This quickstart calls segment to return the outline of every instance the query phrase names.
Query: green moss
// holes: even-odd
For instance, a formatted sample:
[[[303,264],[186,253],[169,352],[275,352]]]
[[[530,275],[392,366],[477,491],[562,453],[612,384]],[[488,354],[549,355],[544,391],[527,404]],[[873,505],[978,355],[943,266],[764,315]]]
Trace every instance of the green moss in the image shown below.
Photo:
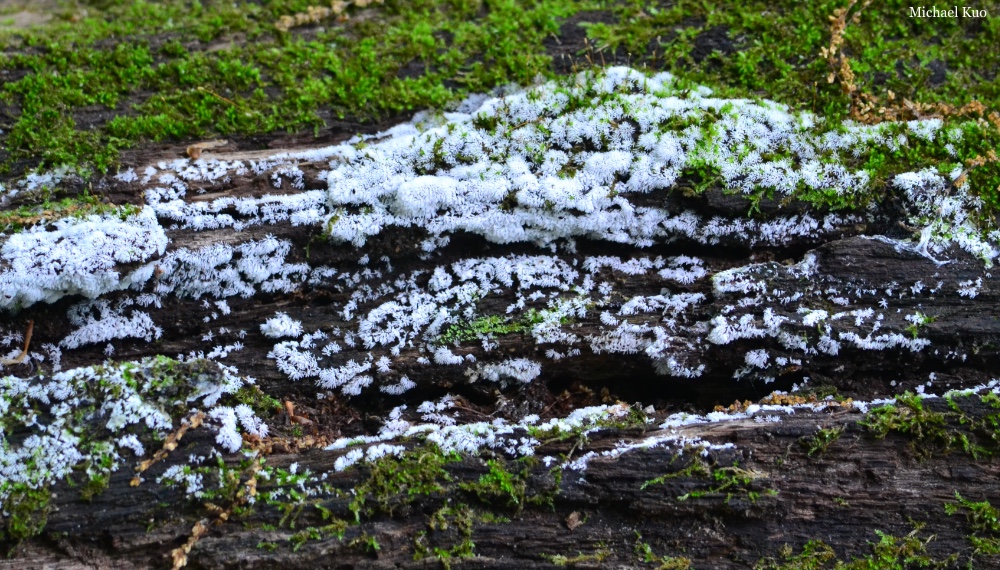
[[[438,342],[444,344],[461,343],[486,337],[490,338],[510,334],[526,332],[530,330],[530,324],[525,320],[514,320],[497,315],[491,315],[478,318],[463,324],[453,324],[439,337]]]
[[[355,496],[350,505],[350,510],[355,514],[356,520],[360,522],[362,513],[382,512],[389,514],[401,506],[408,505],[421,496],[436,495],[445,492],[444,485],[452,480],[445,468],[446,464],[460,460],[458,454],[443,454],[435,447],[429,446],[424,448],[408,451],[398,457],[388,456],[367,465],[367,478],[354,489]]]
[[[544,55],[543,40],[558,30],[558,20],[597,2],[537,0],[527,1],[391,0],[360,12],[352,7],[347,22],[323,21],[320,28],[295,28],[287,32],[274,27],[280,16],[305,11],[307,3],[297,0],[276,0],[268,3],[169,0],[162,2],[102,2],[88,7],[88,16],[77,22],[59,21],[33,29],[0,34],[0,67],[18,77],[0,87],[0,103],[14,111],[13,122],[0,136],[7,170],[19,161],[45,166],[88,164],[103,172],[114,166],[119,150],[144,141],[317,129],[331,116],[373,120],[404,111],[441,105],[469,92],[480,92],[506,82],[529,83],[538,73],[550,73],[550,58]],[[247,39],[242,45],[229,47],[224,43],[238,34]]]
[[[947,419],[943,413],[930,411],[925,408],[922,398],[914,394],[907,392],[898,396],[894,405],[882,406],[871,410],[862,424],[876,437],[880,439],[893,432],[903,434],[913,438],[915,443],[950,448],[955,445],[954,436],[947,426]]]
[[[232,397],[241,404],[245,404],[249,406],[259,415],[263,417],[269,417],[282,410],[282,405],[279,400],[267,394],[256,385],[251,385],[240,388]]]
[[[506,465],[502,460],[490,460],[486,463],[490,470],[480,477],[476,483],[464,483],[459,486],[463,490],[475,494],[477,498],[485,504],[502,508],[513,508],[518,510],[523,507],[526,497],[526,490],[525,471],[515,474],[507,470]]]
[[[800,110],[811,110],[834,126],[849,115],[850,99],[838,82],[827,81],[831,68],[819,51],[830,44],[830,14],[847,3],[841,0],[804,3],[791,0],[767,1],[752,0],[729,10],[694,0],[680,0],[665,6],[639,0],[612,3],[614,19],[585,25],[598,50],[618,50],[632,54],[634,62],[658,69],[666,68],[689,82],[707,85],[720,97],[758,97],[771,99]],[[995,63],[981,65],[977,61],[1000,62],[1000,14],[993,13],[985,18],[966,18],[932,22],[908,17],[908,3],[897,0],[872,4],[853,14],[844,34],[843,52],[848,56],[858,89],[878,98],[882,106],[900,105],[904,99],[921,103],[943,103],[959,107],[976,100],[992,106],[1000,99],[1000,77]],[[823,190],[803,191],[796,197],[832,209],[857,209],[884,198],[890,176],[901,171],[965,162],[998,147],[1000,128],[980,119],[946,118],[946,126],[955,126],[966,135],[956,146],[956,156],[949,156],[940,145],[913,141],[896,151],[877,151],[857,161],[872,175],[871,192],[853,197]],[[996,229],[995,215],[1000,209],[1000,162],[993,162],[969,171],[970,186],[986,204],[980,223]],[[697,188],[717,179],[717,173],[694,166],[684,173]]]
[[[551,555],[543,557],[556,566],[564,567],[569,566],[599,564],[612,554],[610,551],[605,549],[601,549],[589,554],[578,553],[574,556],[558,555]]]
[[[92,501],[94,497],[98,496],[108,487],[110,480],[110,473],[99,472],[90,477],[80,490],[81,499],[88,501]]]
[[[948,409],[944,411],[929,410],[926,403],[917,395],[908,392],[896,397],[896,403],[872,409],[861,423],[875,438],[883,438],[892,433],[900,434],[911,439],[911,448],[918,456],[925,457],[937,452],[962,452],[977,458],[995,455],[1000,449],[1000,398],[993,394],[981,396],[953,397],[946,398]],[[969,413],[962,405],[975,410]]]
[[[812,456],[815,454],[823,454],[827,452],[830,446],[840,438],[844,430],[844,426],[836,426],[831,428],[819,428],[814,435],[804,437],[799,441],[807,451],[807,455]]]
[[[498,315],[489,315],[480,317],[468,322],[452,325],[436,340],[440,344],[447,344],[460,343],[485,338],[491,338],[511,334],[525,334],[530,332],[535,325],[545,322],[550,310],[539,310],[531,308],[518,318],[505,317]],[[571,324],[574,320],[566,315],[559,319],[562,325]]]
[[[923,526],[918,525],[914,531],[903,537],[898,537],[876,530],[879,542],[870,544],[872,553],[865,557],[848,561],[838,560],[835,551],[823,541],[817,540],[807,542],[800,553],[795,554],[791,547],[785,547],[781,555],[782,561],[763,560],[757,564],[756,570],[904,570],[914,568],[952,568],[959,557],[955,555],[942,559],[935,558],[927,553],[926,546],[934,537],[922,539],[917,535]]]
[[[795,554],[793,549],[787,545],[782,549],[781,562],[773,561],[761,561],[756,565],[757,570],[820,570],[832,567],[833,564],[841,564],[836,559],[836,554],[833,549],[821,540],[812,540],[805,544],[800,553]]]
[[[945,510],[948,515],[954,515],[960,513],[965,513],[967,523],[972,531],[968,538],[973,545],[975,554],[990,555],[1000,554],[1000,512],[988,501],[974,502],[964,498],[957,492],[955,492],[956,501],[945,505]]]
[[[636,531],[636,541],[634,547],[635,553],[643,563],[650,564],[655,564],[657,570],[690,570],[691,566],[691,560],[685,557],[670,557],[657,555],[653,550],[651,545],[643,541],[640,533]]]
[[[19,483],[13,485],[6,500],[3,505],[4,516],[0,518],[0,542],[9,542],[18,543],[41,533],[47,522],[47,516],[50,510],[51,491],[47,488],[32,488],[27,485]]]
[[[463,504],[452,507],[448,503],[432,515],[428,522],[429,531],[419,533],[415,536],[414,545],[414,560],[420,560],[431,557],[438,559],[444,568],[450,568],[452,559],[471,558],[475,556],[475,545],[472,540],[473,528],[476,518],[475,511]],[[450,546],[430,546],[431,536],[448,536],[450,535],[458,539]]]
[[[905,330],[911,334],[914,339],[918,338],[919,333],[923,327],[936,321],[936,317],[925,315],[919,311],[915,313],[916,321],[907,326]]]
[[[102,202],[95,196],[86,195],[72,198],[68,197],[57,201],[46,199],[39,204],[23,205],[13,210],[0,211],[0,232],[17,232],[41,223],[46,223],[67,217],[82,218],[93,215],[113,215],[123,220],[140,212],[142,208],[132,205],[115,205]]]
[[[348,527],[348,522],[337,519],[332,523],[318,527],[309,527],[290,536],[288,540],[292,547],[293,552],[297,551],[304,544],[310,540],[321,540],[327,538],[332,537],[342,540]]]
[[[720,96],[745,96],[748,92],[833,118],[846,117],[848,100],[838,83],[828,83],[829,65],[819,54],[830,43],[830,14],[847,3],[841,0],[804,3],[787,0],[770,1],[752,0],[730,10],[694,0],[681,0],[665,5],[636,0],[613,3],[615,17],[609,22],[587,24],[587,32],[599,49],[620,49],[633,55],[633,61],[658,68],[667,67],[690,80],[716,87]],[[997,61],[1000,53],[1000,14],[981,19],[953,19],[932,22],[908,17],[908,3],[896,0],[868,5],[847,27],[843,44],[860,89],[882,95],[892,90],[897,98],[923,102],[940,101],[960,106],[977,98],[985,103],[1000,100],[1000,77],[976,61]],[[944,82],[933,77],[932,66],[945,70]]]
[[[724,497],[724,503],[729,504],[734,498],[745,499],[754,505],[761,497],[778,495],[776,490],[762,487],[759,481],[766,478],[766,474],[742,468],[735,463],[731,466],[723,466],[711,465],[697,456],[689,461],[687,466],[681,469],[644,482],[639,490],[644,490],[652,486],[665,484],[672,480],[681,479],[705,480],[705,483],[697,483],[697,488],[676,497],[677,501],[686,501],[692,499],[710,499]]]
[[[368,533],[362,533],[361,535],[348,543],[348,546],[354,548],[358,549],[368,554],[376,555],[382,548],[375,537],[367,534]]]

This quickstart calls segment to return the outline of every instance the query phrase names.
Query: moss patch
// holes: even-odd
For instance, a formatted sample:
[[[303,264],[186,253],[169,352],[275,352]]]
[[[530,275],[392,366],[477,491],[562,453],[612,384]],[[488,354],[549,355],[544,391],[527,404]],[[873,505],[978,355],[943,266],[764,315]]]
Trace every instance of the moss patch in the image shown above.
[[[713,499],[722,498],[726,505],[735,499],[748,501],[754,505],[763,497],[772,497],[778,494],[776,490],[764,487],[761,483],[767,478],[766,474],[742,468],[736,463],[730,466],[711,465],[696,455],[681,469],[644,482],[640,490],[669,483],[680,484],[689,490],[675,498],[679,501],[700,499]]]
[[[914,394],[908,392],[896,397],[896,403],[871,409],[862,424],[875,438],[883,438],[892,433],[902,435],[911,439],[911,447],[918,456],[925,457],[936,452],[964,452],[976,458],[991,456],[1000,451],[1000,397],[991,393],[982,396],[946,397],[947,409],[941,410],[930,409],[931,404]]]
[[[957,159],[969,169],[969,185],[986,203],[989,221],[1000,206],[1000,164],[988,153],[1000,143],[1000,117],[994,102],[1000,99],[1000,13],[983,18],[926,19],[909,17],[909,4],[898,1],[858,4],[841,0],[807,3],[791,1],[742,3],[738,9],[724,9],[692,0],[681,0],[668,5],[632,0],[615,4],[615,21],[587,24],[587,33],[602,51],[630,54],[628,59],[657,68],[666,68],[691,81],[708,85],[721,97],[763,97],[811,111],[834,122],[860,113],[859,93],[876,116],[880,109],[900,109],[880,116],[905,117],[948,116],[947,108],[958,109],[979,101],[991,106],[972,114],[977,121],[960,126],[972,140],[985,140],[986,144],[957,151],[955,157],[947,158],[927,144],[890,152],[876,152],[865,158],[864,168],[873,174],[873,189],[882,190],[888,178],[887,168],[936,166]],[[834,32],[829,19],[837,10],[849,7],[839,50],[850,69],[851,87],[846,86],[831,57],[823,57],[822,49],[830,47]],[[857,206],[854,198],[843,204],[843,197],[819,194],[803,198],[836,207]],[[880,191],[862,201],[881,198]]]
[[[964,514],[968,525],[972,531],[968,538],[974,548],[974,553],[984,555],[1000,555],[1000,512],[988,501],[977,502],[966,499],[956,492],[956,502],[945,504],[945,510],[948,515]]]
[[[844,0],[804,3],[791,0],[742,2],[738,7],[724,8],[692,0],[665,3],[631,0],[614,4],[614,22],[588,24],[587,31],[599,48],[632,54],[633,60],[654,66],[680,70],[691,80],[719,88],[718,95],[740,97],[751,93],[834,118],[847,117],[849,99],[838,83],[829,81],[830,67],[820,53],[831,41],[831,15],[850,4]],[[859,89],[887,98],[890,90],[896,100],[909,99],[916,102],[942,102],[960,107],[976,99],[986,103],[1000,100],[1000,14],[994,13],[985,18],[954,18],[926,19],[909,17],[909,4],[896,0],[852,6],[844,34],[843,52],[847,55]]]
[[[921,528],[919,525],[914,531],[904,537],[898,537],[879,531],[874,531],[880,540],[874,543],[870,542],[871,554],[865,557],[846,561],[838,559],[835,550],[821,540],[816,540],[806,543],[797,555],[791,547],[786,547],[782,553],[780,561],[770,560],[762,561],[756,566],[757,570],[900,570],[908,568],[947,568],[954,567],[958,557],[954,555],[941,559],[931,556],[927,551],[927,546],[935,537],[921,538],[918,534]]]
[[[506,82],[526,83],[551,68],[542,41],[559,30],[558,20],[594,3],[533,0],[529,2],[444,0],[395,1],[363,8],[352,7],[340,18],[319,19],[314,25],[287,29],[280,19],[305,12],[309,4],[300,0],[279,0],[268,3],[207,1],[126,2],[113,0],[89,3],[40,28],[0,32],[0,73],[4,77],[0,105],[11,120],[0,124],[3,168],[9,171],[15,163],[44,166],[88,164],[103,172],[114,166],[119,150],[142,141],[315,129],[334,117],[370,120],[417,108],[440,106],[464,93],[482,91]]]

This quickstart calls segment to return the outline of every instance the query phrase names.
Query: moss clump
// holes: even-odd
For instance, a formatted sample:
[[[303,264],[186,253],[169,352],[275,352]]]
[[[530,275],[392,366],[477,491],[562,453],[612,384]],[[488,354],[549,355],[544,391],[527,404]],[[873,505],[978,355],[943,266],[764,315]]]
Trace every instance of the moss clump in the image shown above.
[[[41,488],[33,488],[24,484],[14,484],[3,504],[3,515],[0,519],[0,542],[7,542],[18,543],[41,533],[47,522],[47,516],[50,508],[51,492],[47,487]]]
[[[452,325],[436,340],[440,344],[447,344],[460,343],[480,339],[513,334],[525,334],[530,332],[534,326],[544,322],[548,311],[531,308],[520,317],[515,319],[498,315],[489,315],[480,317],[468,322]],[[571,324],[574,320],[566,315],[558,319],[561,325]]]
[[[304,12],[308,4],[299,0],[277,0],[267,3],[169,0],[161,2],[92,2],[83,13],[65,13],[46,26],[0,33],[0,71],[10,77],[0,89],[0,103],[12,113],[0,136],[0,158],[6,171],[17,163],[47,166],[87,164],[103,172],[113,167],[119,151],[141,141],[317,129],[332,117],[371,120],[410,109],[440,106],[468,92],[480,92],[507,82],[526,83],[551,69],[542,41],[559,30],[559,20],[597,2],[541,0],[515,1],[391,0],[365,8],[349,7],[346,20],[327,19],[314,26],[287,28],[280,19]]]
[[[832,31],[829,16],[849,3],[839,0],[804,3],[787,0],[754,0],[726,9],[694,0],[681,0],[664,5],[635,0],[613,3],[614,19],[587,25],[587,33],[600,51],[618,50],[632,55],[632,60],[656,68],[668,67],[698,83],[720,87],[717,93],[724,97],[755,94],[836,119],[847,117],[849,98],[839,83],[829,81],[830,67],[820,50],[830,44]],[[908,17],[909,3],[894,1],[855,5],[848,18],[842,50],[847,55],[858,88],[887,98],[891,90],[894,101],[943,102],[959,107],[975,100],[990,102],[1000,100],[1000,79],[995,62],[1000,61],[1000,14],[991,13],[988,17],[926,20]]]
[[[530,325],[522,320],[513,320],[497,315],[490,315],[475,319],[467,323],[451,325],[438,339],[438,343],[443,344],[461,343],[486,337],[487,338],[525,332],[530,330]]]
[[[647,564],[655,564],[657,570],[690,570],[691,566],[691,560],[685,557],[678,557],[658,556],[653,550],[651,545],[643,541],[640,533],[636,532],[636,542],[634,546],[634,551],[641,561]]]
[[[974,548],[974,554],[987,555],[995,555],[1000,554],[1000,511],[991,505],[989,501],[974,502],[964,498],[957,492],[955,492],[956,501],[945,505],[945,510],[948,515],[954,515],[961,512],[965,514],[967,523],[973,532],[968,537]]]
[[[546,559],[553,564],[561,567],[581,565],[599,564],[604,561],[607,557],[611,555],[611,551],[605,549],[601,549],[589,554],[578,553],[574,556],[560,555],[553,555],[545,556]]]
[[[435,495],[444,493],[445,489],[444,485],[452,480],[444,466],[461,459],[457,454],[445,454],[432,445],[424,448],[405,452],[398,457],[388,456],[368,464],[366,479],[354,489],[355,495],[348,508],[355,514],[356,521],[360,522],[362,513],[382,512],[391,515],[396,509],[411,503],[421,496]]]
[[[335,522],[318,527],[309,527],[293,534],[287,539],[292,546],[293,552],[298,550],[307,542],[311,540],[322,540],[329,537],[336,537],[339,541],[343,539],[348,526],[347,521],[337,520]],[[274,548],[278,548],[276,544]]]
[[[526,497],[526,484],[524,472],[515,474],[508,471],[505,464],[500,460],[488,460],[487,464],[489,471],[473,483],[462,483],[459,488],[475,495],[484,504],[502,508],[511,508],[519,510],[523,507]]]
[[[837,426],[830,428],[820,428],[814,435],[803,437],[800,442],[807,452],[808,457],[817,454],[822,454],[826,453],[831,445],[835,442],[839,440],[844,431],[844,426]]]
[[[795,554],[793,549],[786,545],[781,554],[782,561],[763,560],[757,564],[756,570],[900,570],[912,568],[949,568],[955,566],[958,556],[952,555],[943,559],[936,558],[927,553],[927,545],[934,537],[922,539],[917,536],[922,527],[918,525],[914,531],[903,537],[898,537],[879,531],[874,531],[880,540],[876,543],[869,543],[873,552],[865,557],[846,562],[838,559],[834,549],[822,541],[816,540],[807,542],[800,553]]]
[[[452,559],[471,558],[475,556],[475,545],[472,540],[473,526],[477,518],[476,512],[464,504],[460,504],[453,507],[448,503],[431,516],[428,522],[429,531],[422,531],[415,536],[414,543],[414,560],[422,560],[428,558],[436,558],[444,568],[450,568]],[[432,538],[439,540],[449,538],[454,543],[450,546],[432,546],[430,542]]]
[[[931,411],[925,408],[922,398],[909,392],[896,397],[896,404],[883,406],[871,410],[862,425],[867,428],[874,437],[881,439],[894,432],[906,435],[923,444],[936,445],[950,448],[955,444],[954,437],[948,428],[946,416],[942,413]]]
[[[911,438],[911,449],[920,457],[928,457],[935,452],[964,452],[976,458],[995,455],[1000,449],[1000,397],[991,393],[981,396],[956,397],[950,396],[945,397],[948,408],[942,411],[931,410],[920,396],[907,392],[896,397],[896,403],[871,409],[862,424],[875,438],[883,438],[892,432]]]
[[[256,385],[250,385],[241,388],[233,394],[233,398],[239,403],[248,405],[259,415],[263,417],[268,417],[282,410],[282,405],[279,400],[267,394]]]
[[[696,488],[676,497],[677,501],[686,501],[692,499],[707,499],[724,497],[724,503],[729,504],[734,498],[745,499],[754,505],[762,496],[776,496],[778,491],[760,486],[760,480],[766,478],[766,474],[742,468],[735,463],[731,466],[712,465],[697,456],[689,461],[687,466],[678,470],[644,482],[639,490],[644,490],[652,486],[665,484],[673,480],[691,479],[698,480],[707,480],[707,483],[695,483]]]

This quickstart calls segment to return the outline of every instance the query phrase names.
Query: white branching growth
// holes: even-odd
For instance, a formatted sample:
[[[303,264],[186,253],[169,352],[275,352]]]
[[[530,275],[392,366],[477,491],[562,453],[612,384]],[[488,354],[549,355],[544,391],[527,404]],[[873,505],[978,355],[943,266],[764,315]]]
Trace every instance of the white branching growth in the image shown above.
[[[485,450],[493,450],[514,457],[532,456],[540,443],[540,439],[574,432],[584,434],[597,430],[623,418],[633,411],[626,405],[585,407],[575,410],[566,418],[554,418],[538,424],[538,416],[532,416],[513,424],[501,419],[488,422],[457,424],[450,418],[440,413],[450,408],[450,401],[447,397],[438,402],[425,402],[416,410],[426,423],[412,423],[401,418],[402,409],[397,408],[377,435],[339,439],[325,449],[333,451],[363,445],[369,445],[406,438],[411,438],[433,444],[446,453],[455,452],[476,455]],[[363,459],[370,460],[364,451],[353,449],[338,459],[334,470],[340,471]]]
[[[222,396],[233,393],[250,380],[234,375],[232,369],[221,367],[213,374],[197,373],[181,364],[162,357],[133,363],[72,369],[47,377],[21,378],[10,376],[0,378],[0,431],[0,504],[15,492],[42,488],[78,472],[88,478],[103,477],[120,468],[128,458],[144,457],[148,448],[142,442],[152,445],[176,428],[180,410],[193,411],[204,406],[217,431],[217,441],[224,450],[234,452],[242,446],[241,429],[258,436],[267,436],[267,427],[245,404],[233,408],[216,405]]]
[[[971,194],[968,181],[963,183],[953,192],[951,186],[962,176],[963,170],[959,166],[948,179],[933,169],[898,174],[893,181],[894,186],[904,192],[912,211],[909,223],[922,228],[916,249],[928,257],[945,255],[950,244],[955,243],[968,252],[980,258],[990,267],[1000,252],[996,246],[1000,239],[1000,232],[993,231],[985,238],[972,219],[972,213],[982,208],[982,203],[979,198]]]
[[[695,175],[735,194],[794,198],[802,191],[832,193],[846,200],[868,189],[870,174],[854,165],[868,149],[899,149],[910,138],[933,142],[944,135],[935,120],[892,125],[833,125],[769,101],[713,98],[707,88],[681,89],[669,74],[647,76],[630,69],[612,68],[496,97],[480,97],[443,116],[426,115],[362,141],[255,161],[179,160],[117,174],[121,183],[142,185],[148,205],[137,215],[62,220],[7,237],[0,249],[0,308],[13,310],[78,294],[87,298],[69,308],[67,335],[26,355],[57,370],[64,353],[90,346],[110,358],[130,340],[158,340],[174,309],[164,301],[182,299],[205,325],[192,337],[202,350],[183,357],[220,360],[243,348],[243,337],[269,338],[267,357],[286,378],[350,397],[376,392],[397,398],[436,374],[510,389],[541,380],[568,359],[601,354],[638,355],[660,374],[693,380],[714,372],[718,351],[736,350],[736,377],[772,380],[783,369],[813,357],[835,357],[851,350],[924,351],[930,343],[919,335],[926,321],[898,313],[897,298],[942,293],[969,299],[990,294],[988,281],[964,274],[963,280],[829,286],[813,252],[794,265],[756,263],[720,271],[716,263],[688,256],[669,243],[782,245],[848,230],[869,215],[808,214],[726,218],[683,209],[670,191],[682,176]],[[247,405],[218,405],[244,382],[234,369],[223,367],[221,378],[192,375],[154,381],[127,368],[144,364],[85,368],[30,380],[6,377],[0,383],[0,503],[16,488],[39,488],[81,467],[89,476],[149,452],[151,432],[161,437],[178,422],[177,407],[205,409],[222,450],[237,451],[245,436],[267,437],[268,429]],[[330,449],[353,447],[335,461],[335,470],[405,452],[394,440],[406,438],[433,443],[445,452],[477,453],[486,448],[514,457],[532,455],[544,436],[601,428],[633,412],[624,406],[583,408],[562,419],[461,423],[454,399],[444,398],[409,411],[397,407],[379,434],[337,441]],[[498,244],[536,244],[544,253],[457,259],[416,271],[396,272],[400,260],[361,250],[336,267],[316,266],[292,250],[292,240],[238,236],[248,228],[280,224],[321,226],[333,240],[363,246],[369,238],[399,228],[419,228],[425,260],[465,232]],[[979,204],[965,184],[956,189],[934,169],[894,177],[919,236],[911,243],[873,237],[939,260],[953,243],[991,263],[1000,234],[982,236],[970,214]],[[291,293],[305,286],[323,287],[343,297],[329,305],[329,322],[279,312],[259,325],[231,325],[242,301],[260,293]],[[260,197],[192,196],[190,184],[252,175],[287,193]],[[576,239],[602,240],[639,248],[662,246],[663,256],[577,255]],[[225,230],[226,239],[188,248],[168,248],[168,230]],[[667,444],[710,449],[712,445],[665,433],[607,451],[604,456]],[[177,465],[161,477],[197,496],[204,486],[200,475]],[[537,357],[517,357],[499,349],[509,333],[537,346]],[[320,181],[307,181],[298,160],[330,162]],[[673,415],[662,429],[729,418]],[[742,415],[766,422],[791,409],[765,406]],[[80,418],[101,430],[93,442],[69,427]],[[1,341],[14,359],[20,339],[12,331]],[[563,467],[581,469],[598,454],[585,454]],[[29,428],[28,439],[11,440],[9,426]],[[57,179],[35,174],[15,190]],[[188,382],[180,397],[163,389],[171,382]]]
[[[124,220],[114,216],[93,216],[83,219],[66,218],[55,222],[55,229],[50,231],[41,226],[11,236],[0,249],[0,308],[19,309],[40,302],[53,302],[65,296],[77,294],[92,298],[136,284],[142,284],[151,277],[154,269],[151,263],[123,278],[116,269],[116,265],[141,262],[162,254],[167,246],[167,238],[151,209],[145,208],[139,213]]]
[[[481,379],[492,382],[504,384],[509,380],[525,383],[529,383],[541,374],[541,366],[537,363],[524,358],[509,359],[499,363],[481,364],[474,368],[467,370],[466,375],[471,383]]]
[[[134,303],[131,299],[126,297],[113,308],[108,301],[102,299],[81,303],[71,308],[68,315],[71,324],[77,327],[61,341],[60,346],[67,349],[73,349],[88,344],[102,343],[113,339],[136,338],[150,342],[161,337],[162,329],[154,324],[147,312],[132,309],[129,313],[127,309]]]
[[[360,245],[389,226],[422,226],[434,237],[465,230],[498,243],[527,241],[544,245],[563,238],[586,237],[642,246],[682,236],[708,244],[727,239],[749,243],[781,244],[795,237],[819,235],[851,221],[851,216],[791,216],[767,221],[704,219],[692,212],[632,205],[630,197],[672,187],[684,171],[703,168],[717,174],[723,186],[742,193],[769,189],[788,196],[801,187],[851,194],[865,189],[869,173],[844,166],[847,161],[826,158],[852,149],[852,141],[867,136],[871,144],[890,144],[860,127],[847,131],[853,138],[824,136],[812,114],[794,114],[778,103],[710,98],[704,89],[684,93],[666,72],[649,77],[628,68],[610,68],[599,74],[583,73],[568,81],[551,83],[526,91],[484,101],[473,113],[451,113],[441,125],[423,130],[399,128],[392,137],[346,158],[329,173],[329,206],[335,209],[327,221],[327,231],[336,239]],[[788,158],[767,158],[784,152]],[[426,246],[432,250],[437,242],[431,239]]]
[[[280,312],[273,317],[261,325],[261,332],[266,336],[270,338],[297,337],[302,334],[302,329],[301,322],[291,319],[286,313]]]

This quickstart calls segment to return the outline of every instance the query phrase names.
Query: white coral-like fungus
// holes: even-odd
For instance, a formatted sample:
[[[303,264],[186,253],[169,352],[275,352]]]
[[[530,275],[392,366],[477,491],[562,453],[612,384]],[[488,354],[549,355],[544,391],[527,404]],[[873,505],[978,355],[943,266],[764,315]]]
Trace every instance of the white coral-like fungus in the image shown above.
[[[275,316],[269,319],[260,326],[262,334],[270,338],[297,337],[302,334],[302,326],[300,321],[293,320],[285,312],[278,312]]]

